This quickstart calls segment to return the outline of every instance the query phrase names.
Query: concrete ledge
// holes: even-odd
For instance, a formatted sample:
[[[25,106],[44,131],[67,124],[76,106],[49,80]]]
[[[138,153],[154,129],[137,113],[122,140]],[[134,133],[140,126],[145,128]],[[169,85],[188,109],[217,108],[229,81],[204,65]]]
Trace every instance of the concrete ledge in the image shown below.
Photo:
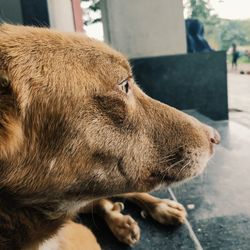
[[[147,94],[152,97],[179,109],[195,109],[207,116],[215,120],[221,120],[228,119],[228,108],[227,85],[226,55],[224,51],[218,52],[199,53],[171,56],[166,56],[132,59],[131,62],[135,77],[138,83]]]

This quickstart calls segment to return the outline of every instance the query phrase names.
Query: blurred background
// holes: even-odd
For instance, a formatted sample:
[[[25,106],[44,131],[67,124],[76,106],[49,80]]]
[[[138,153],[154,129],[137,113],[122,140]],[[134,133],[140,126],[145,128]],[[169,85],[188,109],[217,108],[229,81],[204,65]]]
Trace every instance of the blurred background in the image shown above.
[[[156,93],[157,89],[152,90],[151,81],[157,82],[162,88],[161,80],[155,77],[151,80],[143,81],[150,78],[144,73],[143,79],[138,70],[135,66],[135,73],[147,93],[162,101],[168,100],[169,104],[181,109],[197,109],[202,113],[214,119],[227,119],[228,115],[239,122],[250,127],[250,102],[245,93],[250,90],[248,85],[250,70],[250,12],[248,11],[250,4],[245,0],[158,0],[154,2],[147,0],[128,0],[124,1],[112,0],[8,0],[0,0],[0,20],[11,23],[18,23],[26,25],[48,26],[63,31],[73,31],[84,32],[89,36],[106,42],[122,52],[137,65],[136,59],[150,57],[166,56],[164,64],[171,60],[170,65],[166,66],[169,72],[160,75],[168,79],[168,85],[172,82],[179,82],[178,86],[173,86],[176,90],[170,86],[161,93]],[[191,91],[197,94],[204,85],[213,89],[228,88],[228,92],[222,94],[223,90],[218,90],[220,94],[213,93],[213,100],[220,109],[219,111],[214,107],[208,107],[207,103],[198,104],[205,101],[200,99],[195,103],[193,96],[186,98],[190,86],[198,91]],[[223,67],[222,51],[225,51],[226,71],[227,75],[222,79],[222,70],[217,67]],[[176,100],[174,92],[180,93],[180,101]],[[175,58],[166,58],[175,55],[183,55]],[[218,76],[214,81],[209,75]],[[198,71],[204,77],[198,79]],[[182,82],[185,78],[186,82],[184,90]],[[194,81],[199,82],[199,86],[194,85]],[[176,69],[175,64],[179,67],[180,72]],[[187,54],[198,54],[187,57]],[[204,93],[201,93],[201,99],[203,99]],[[171,69],[175,67],[175,74]],[[219,102],[217,98],[225,100]],[[167,85],[163,78],[164,86]],[[207,83],[206,78],[211,80]],[[214,75],[214,71],[218,73]]]
[[[186,208],[189,215],[186,226],[177,228],[162,226],[149,220],[142,220],[139,210],[131,205],[126,206],[125,213],[129,212],[136,218],[142,229],[141,242],[133,249],[173,249],[250,250],[250,201],[249,197],[250,184],[249,180],[250,114],[250,0],[103,0],[0,0],[0,22],[48,27],[68,32],[81,32],[91,37],[104,41],[127,56],[132,66],[136,81],[146,93],[152,97],[186,112],[218,129],[222,137],[222,142],[204,175],[180,186],[163,190],[154,194],[160,197],[177,198]],[[118,243],[101,220],[82,216],[80,220],[92,228],[104,250],[128,249],[128,247]]]

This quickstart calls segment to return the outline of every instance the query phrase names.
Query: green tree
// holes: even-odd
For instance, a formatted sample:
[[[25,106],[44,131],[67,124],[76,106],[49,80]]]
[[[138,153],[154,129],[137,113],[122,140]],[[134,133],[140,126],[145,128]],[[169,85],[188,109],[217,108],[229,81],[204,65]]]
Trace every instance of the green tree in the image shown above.
[[[209,2],[208,0],[188,0],[185,6],[184,6],[187,10],[188,14],[188,18],[197,19],[201,21],[203,23],[208,26],[208,25],[212,26],[217,25],[220,21],[220,20],[217,15],[212,13],[212,10],[214,10],[210,7]]]
[[[210,5],[208,0],[187,0],[185,5],[184,7],[186,10],[188,18],[197,19],[203,23],[205,31],[205,36],[208,40],[210,44],[211,41],[213,47],[214,45],[216,49],[217,47],[218,49],[218,36],[216,33],[220,24],[220,19],[217,15],[212,13],[212,9]]]
[[[87,2],[89,4],[86,10],[85,11],[85,20],[84,24],[87,25],[88,25],[102,21],[101,20],[101,14],[97,17],[93,18],[93,15],[89,14],[92,12],[100,12],[100,1],[102,0],[80,0],[83,2]]]
[[[245,45],[249,43],[246,33],[245,33],[240,24],[236,21],[228,21],[221,25],[220,30],[220,45],[221,49],[226,50],[227,50],[231,47],[233,43],[235,43],[239,45]]]
[[[188,10],[188,17],[194,19],[199,19],[199,20],[204,22],[205,21],[209,18],[211,13],[211,9],[208,3],[208,1],[204,0],[189,0],[186,5],[186,7]]]

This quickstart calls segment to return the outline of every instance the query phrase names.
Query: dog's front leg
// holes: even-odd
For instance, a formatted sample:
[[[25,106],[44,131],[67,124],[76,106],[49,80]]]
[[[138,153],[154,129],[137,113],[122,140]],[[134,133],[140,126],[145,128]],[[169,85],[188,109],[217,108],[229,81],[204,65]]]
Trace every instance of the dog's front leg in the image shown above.
[[[186,211],[184,207],[180,204],[174,201],[167,199],[162,199],[158,198],[146,193],[129,193],[121,196],[135,203],[142,208],[142,216],[144,217],[148,215],[148,214],[154,219],[160,223],[163,224],[176,224],[185,223],[186,215]]]
[[[131,216],[127,215],[124,215],[120,212],[122,211],[124,207],[123,203],[117,202],[113,203],[113,202],[107,199],[100,199],[90,204],[82,210],[80,211],[84,213],[89,213],[93,212],[97,214],[103,218],[106,222],[112,232],[118,240],[131,246],[138,242],[140,237],[140,229],[137,223]]]

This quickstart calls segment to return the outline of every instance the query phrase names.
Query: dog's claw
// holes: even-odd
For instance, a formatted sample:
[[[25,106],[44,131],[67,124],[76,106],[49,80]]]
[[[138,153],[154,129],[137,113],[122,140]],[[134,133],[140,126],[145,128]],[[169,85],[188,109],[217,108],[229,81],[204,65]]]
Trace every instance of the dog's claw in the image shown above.
[[[113,206],[113,210],[115,211],[119,211],[120,212],[124,210],[124,204],[121,202],[115,202]]]
[[[143,219],[146,219],[148,215],[148,213],[144,210],[142,210],[140,214]]]

